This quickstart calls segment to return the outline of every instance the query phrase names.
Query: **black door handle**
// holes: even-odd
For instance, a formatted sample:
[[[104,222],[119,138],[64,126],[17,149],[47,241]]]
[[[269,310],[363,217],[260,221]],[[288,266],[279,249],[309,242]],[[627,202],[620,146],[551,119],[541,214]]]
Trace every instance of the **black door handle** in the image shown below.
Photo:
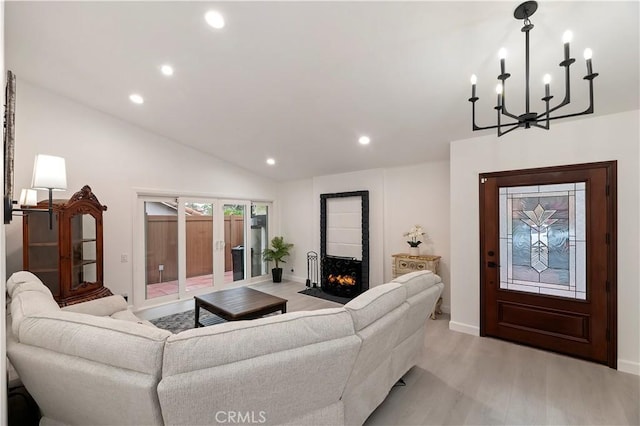
[[[492,261],[488,261],[490,262],[487,262],[487,266],[491,268],[496,268],[500,266],[496,263]]]

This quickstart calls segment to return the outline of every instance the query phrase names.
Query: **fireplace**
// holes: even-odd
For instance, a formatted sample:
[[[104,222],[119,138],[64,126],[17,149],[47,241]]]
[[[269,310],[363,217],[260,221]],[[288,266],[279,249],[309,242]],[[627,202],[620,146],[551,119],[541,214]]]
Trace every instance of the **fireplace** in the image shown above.
[[[322,259],[322,272],[321,287],[323,291],[337,296],[354,298],[363,291],[362,280],[362,261],[350,257],[332,256],[324,256]]]
[[[321,269],[320,280],[321,288],[323,292],[347,298],[352,298],[369,289],[369,192],[365,190],[320,195],[320,261]]]

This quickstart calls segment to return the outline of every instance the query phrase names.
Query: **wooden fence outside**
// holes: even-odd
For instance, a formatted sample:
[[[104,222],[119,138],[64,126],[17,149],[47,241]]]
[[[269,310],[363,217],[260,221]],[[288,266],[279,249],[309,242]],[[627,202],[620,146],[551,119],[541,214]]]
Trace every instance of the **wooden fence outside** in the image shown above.
[[[178,280],[178,235],[177,216],[165,215],[146,216],[146,267],[148,284]],[[209,274],[213,274],[213,222],[211,216],[186,216],[186,236],[187,278]],[[225,264],[225,271],[233,271],[232,254],[231,248],[244,244],[244,216],[238,215],[224,216]],[[163,270],[159,271],[162,264]]]

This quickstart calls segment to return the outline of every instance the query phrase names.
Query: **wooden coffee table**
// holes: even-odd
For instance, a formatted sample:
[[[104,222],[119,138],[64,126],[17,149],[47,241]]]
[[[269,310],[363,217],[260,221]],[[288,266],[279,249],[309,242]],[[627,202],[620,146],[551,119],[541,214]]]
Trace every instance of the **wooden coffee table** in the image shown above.
[[[217,323],[215,318],[200,321],[200,307],[228,321],[245,320],[258,318],[273,312],[279,311],[286,314],[286,308],[287,300],[246,287],[235,288],[216,292],[193,297],[195,300],[195,327],[197,328]]]

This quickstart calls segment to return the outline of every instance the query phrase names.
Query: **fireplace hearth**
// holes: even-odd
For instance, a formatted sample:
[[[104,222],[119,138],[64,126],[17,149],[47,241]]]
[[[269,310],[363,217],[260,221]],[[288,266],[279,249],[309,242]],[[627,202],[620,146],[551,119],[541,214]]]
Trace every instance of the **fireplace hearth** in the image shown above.
[[[354,298],[363,291],[362,284],[362,261],[350,257],[332,256],[324,256],[322,259],[322,272],[321,287],[323,291],[337,296]]]

